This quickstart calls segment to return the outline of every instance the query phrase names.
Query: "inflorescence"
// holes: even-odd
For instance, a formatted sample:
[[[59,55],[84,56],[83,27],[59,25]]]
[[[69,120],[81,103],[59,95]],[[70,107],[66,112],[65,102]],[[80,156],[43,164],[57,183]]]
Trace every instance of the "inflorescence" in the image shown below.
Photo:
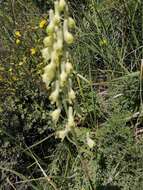
[[[42,51],[42,56],[46,64],[42,78],[43,82],[46,84],[46,88],[50,91],[49,99],[56,109],[50,113],[52,120],[56,125],[59,121],[61,114],[61,112],[66,103],[67,113],[67,121],[65,125],[65,129],[57,132],[57,136],[63,140],[69,132],[73,130],[75,126],[73,105],[75,100],[75,93],[72,87],[72,82],[73,66],[71,62],[69,53],[67,49],[69,45],[73,44],[74,40],[73,33],[72,35],[71,30],[75,28],[75,23],[73,19],[69,15],[68,10],[68,6],[65,0],[58,0],[60,1],[55,1],[54,6],[54,10],[49,10],[49,23],[46,29],[47,36],[43,40],[44,45],[44,49]]]

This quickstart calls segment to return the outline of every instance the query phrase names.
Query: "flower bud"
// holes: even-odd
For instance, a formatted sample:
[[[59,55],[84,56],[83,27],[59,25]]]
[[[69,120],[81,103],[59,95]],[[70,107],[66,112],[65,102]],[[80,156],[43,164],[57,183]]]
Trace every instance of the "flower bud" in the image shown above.
[[[54,18],[54,22],[56,26],[57,25],[60,23],[60,16],[56,14]]]
[[[68,27],[71,29],[75,28],[76,25],[74,19],[70,17],[68,19]]]
[[[65,66],[66,72],[68,75],[73,71],[73,68],[72,64],[68,61],[67,61]]]
[[[66,4],[65,0],[60,0],[59,5],[59,11],[62,11],[60,12],[64,11],[64,9],[66,5]]]
[[[64,19],[63,25],[63,29],[64,33],[68,31],[68,20],[66,19]]]
[[[86,136],[87,146],[88,144],[89,148],[93,148],[95,144],[95,142],[89,137],[89,133],[88,131]]]
[[[54,64],[55,68],[58,64],[59,66],[59,57],[57,52],[55,51],[53,51],[51,55],[51,62]]]
[[[66,72],[65,71],[62,71],[61,75],[60,73],[60,84],[62,88],[65,84],[67,80],[67,76],[68,77]]]
[[[51,64],[47,65],[44,69],[44,74],[42,75],[42,79],[45,84],[46,82],[46,85],[47,89],[50,83],[53,79],[55,76],[55,69],[53,64]]]
[[[50,73],[55,72],[55,66],[51,61],[51,63],[44,67],[44,71],[49,77],[50,75]]]
[[[54,12],[51,8],[49,11],[49,18],[50,22],[52,22],[54,18]]]
[[[73,108],[71,107],[69,107],[68,118],[68,122],[66,127],[70,130],[71,130],[71,128],[75,127],[75,124],[73,114]]]
[[[53,33],[54,32],[54,28],[55,26],[53,21],[51,22],[50,22],[46,29],[47,34],[49,34],[49,35]]]
[[[54,21],[55,25],[58,25],[60,22],[60,18],[59,9],[59,5],[58,1],[55,1],[54,5],[55,3],[55,12]]]
[[[57,41],[54,46],[54,49],[59,52],[61,52],[63,47],[63,34],[62,30],[59,30],[58,28],[57,33]]]
[[[54,50],[56,50],[56,51],[60,56],[62,54],[63,42],[59,39],[54,45]]]
[[[47,90],[51,81],[49,79],[47,74],[45,72],[42,76],[42,79],[45,84],[46,84],[46,85]]]
[[[64,38],[65,42],[68,44],[72,44],[74,40],[74,39],[73,35],[69,32],[68,31],[68,21],[69,20],[65,19],[63,24]]]
[[[71,105],[72,103],[72,101],[74,101],[76,97],[75,94],[75,93],[72,88],[71,88],[68,94],[69,102]]]
[[[59,84],[57,80],[56,83],[56,88],[51,94],[49,97],[49,99],[51,102],[51,104],[53,104],[57,102],[58,101],[59,93]]]
[[[66,129],[62,130],[61,130],[56,133],[57,138],[60,138],[62,142],[67,135],[69,131]]]
[[[70,32],[66,31],[64,33],[64,39],[66,43],[70,45],[71,44],[74,42],[74,38],[72,34]]]
[[[58,108],[55,110],[50,114],[52,118],[52,120],[54,123],[58,123],[56,122],[58,121],[60,116],[61,110],[62,109]]]
[[[53,40],[52,36],[47,36],[49,37],[45,37],[43,41],[45,47],[47,47],[52,46]]]
[[[41,50],[42,56],[43,57],[45,62],[49,60],[51,57],[50,55],[51,51],[49,48],[43,48],[45,49]]]

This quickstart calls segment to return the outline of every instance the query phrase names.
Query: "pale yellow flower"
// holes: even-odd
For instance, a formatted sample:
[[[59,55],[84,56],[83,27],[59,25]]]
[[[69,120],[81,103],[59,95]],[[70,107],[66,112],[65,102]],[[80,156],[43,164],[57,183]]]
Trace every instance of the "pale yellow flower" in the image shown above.
[[[49,97],[49,99],[51,102],[51,104],[57,103],[58,102],[59,92],[59,81],[56,81],[56,87],[54,91],[53,91]]]
[[[64,33],[64,39],[67,44],[72,44],[74,42],[74,38],[72,34],[70,32],[66,31]]]
[[[70,45],[71,44],[74,42],[74,38],[72,34],[68,31],[68,20],[66,19],[65,18],[63,26],[64,34],[64,39],[66,43]]]
[[[46,48],[47,47],[52,46],[53,39],[52,36],[48,36],[44,38],[43,42]]]
[[[72,88],[71,88],[69,92],[68,93],[69,102],[71,105],[73,100],[74,101],[76,97],[75,93]]]
[[[65,70],[66,68],[66,73],[69,74],[73,71],[73,68],[72,64],[68,61],[67,63],[66,61]]]
[[[49,60],[51,57],[50,58],[51,50],[49,48],[45,48],[41,50],[42,56],[45,62]]]
[[[63,70],[61,74],[60,75],[60,84],[62,88],[65,84],[67,80],[68,75],[67,74],[64,70]]]
[[[49,87],[49,85],[53,79],[55,75],[55,71],[54,66],[53,64],[51,64],[47,65],[44,69],[45,71],[43,75],[42,74],[42,78],[43,82],[46,84],[47,90]]]
[[[68,24],[69,28],[75,28],[76,25],[74,19],[70,17],[68,19]]]
[[[88,144],[89,148],[93,148],[95,146],[95,142],[89,137],[89,132],[87,132],[86,136],[87,146]]]
[[[75,127],[75,125],[73,113],[73,108],[71,107],[69,107],[68,114],[68,122],[66,127],[70,132],[71,128]]]
[[[65,0],[60,0],[59,5],[59,10],[62,11],[63,11],[66,5],[66,4]]]
[[[53,21],[51,21],[47,27],[46,30],[47,34],[51,35],[54,31],[54,28],[55,26]]]
[[[51,115],[51,116],[54,123],[58,123],[56,122],[58,121],[60,116],[61,110],[62,109],[58,108],[49,114]]]

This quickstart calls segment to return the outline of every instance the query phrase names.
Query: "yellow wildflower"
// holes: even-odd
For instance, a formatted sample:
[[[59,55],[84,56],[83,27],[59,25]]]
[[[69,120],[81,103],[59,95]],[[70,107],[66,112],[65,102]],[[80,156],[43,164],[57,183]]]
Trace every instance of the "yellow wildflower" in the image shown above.
[[[20,61],[22,62],[19,62],[19,66],[23,65],[24,62]]]
[[[14,76],[12,76],[12,80],[16,81],[18,79]]]
[[[39,23],[39,27],[42,28],[44,28],[45,24],[46,26],[47,21],[44,19],[40,21],[42,22]]]
[[[21,37],[21,33],[18,31],[16,31],[15,34],[16,37]]]
[[[36,53],[36,49],[34,48],[32,48],[30,49],[31,55],[35,55]]]
[[[20,40],[18,39],[16,39],[16,44],[19,45],[20,44]]]
[[[11,68],[7,71],[12,72],[12,68]]]
[[[107,46],[108,44],[108,42],[106,38],[104,38],[99,41],[100,46]]]

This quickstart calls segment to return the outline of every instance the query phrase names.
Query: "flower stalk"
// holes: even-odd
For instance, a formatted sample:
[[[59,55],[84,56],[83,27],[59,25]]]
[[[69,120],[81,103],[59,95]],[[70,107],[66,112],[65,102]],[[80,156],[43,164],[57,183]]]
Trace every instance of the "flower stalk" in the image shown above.
[[[74,111],[73,107],[76,96],[74,91],[72,87],[72,80],[73,66],[70,60],[70,56],[67,47],[72,44],[73,44],[74,40],[73,33],[72,35],[71,30],[75,28],[75,23],[73,19],[69,16],[68,9],[68,5],[65,0],[57,0],[54,4],[54,10],[51,9],[49,12],[49,23],[46,29],[47,36],[43,40],[44,47],[42,51],[41,51],[43,59],[46,65],[43,71],[42,79],[45,84],[48,91],[50,91],[49,99],[51,103],[55,109],[50,114],[52,121],[57,125],[60,119],[61,113],[64,108],[66,102],[66,107],[68,111],[67,116],[63,121],[66,120],[65,129],[61,130],[57,132],[57,136],[63,140],[67,136],[69,132],[73,130],[75,126],[74,117]]]

